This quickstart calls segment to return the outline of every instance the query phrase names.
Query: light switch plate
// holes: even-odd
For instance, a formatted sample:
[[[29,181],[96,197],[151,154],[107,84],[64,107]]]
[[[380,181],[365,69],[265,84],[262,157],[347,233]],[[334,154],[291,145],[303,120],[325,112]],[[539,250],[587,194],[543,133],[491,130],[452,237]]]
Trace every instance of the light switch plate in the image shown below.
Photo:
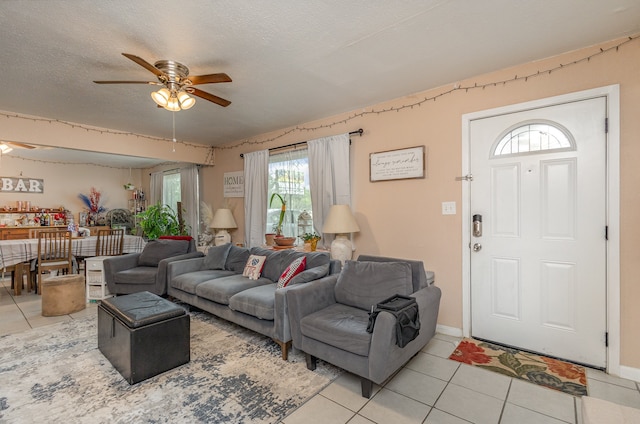
[[[445,215],[455,215],[456,213],[456,202],[442,202],[442,214]]]

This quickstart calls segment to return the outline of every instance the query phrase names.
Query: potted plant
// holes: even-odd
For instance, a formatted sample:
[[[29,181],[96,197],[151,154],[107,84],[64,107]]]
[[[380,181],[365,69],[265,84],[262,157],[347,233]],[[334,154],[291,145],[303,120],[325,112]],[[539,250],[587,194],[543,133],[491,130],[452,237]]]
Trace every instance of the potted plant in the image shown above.
[[[321,238],[317,233],[313,232],[311,233],[305,233],[300,237],[304,240],[305,244],[309,243],[311,251],[315,251],[317,247],[317,243]]]
[[[281,209],[279,217],[278,224],[274,226],[274,230],[276,233],[276,237],[283,237],[282,231],[282,227],[286,211],[286,202],[281,195],[277,193],[273,193],[271,196],[269,206],[270,207],[272,206],[273,202],[276,197],[280,200],[281,204]]]
[[[169,205],[158,203],[150,206],[145,210],[135,216],[140,220],[139,225],[143,232],[143,235],[149,239],[156,239],[163,235],[188,235],[188,231],[180,225],[180,222],[176,213]]]

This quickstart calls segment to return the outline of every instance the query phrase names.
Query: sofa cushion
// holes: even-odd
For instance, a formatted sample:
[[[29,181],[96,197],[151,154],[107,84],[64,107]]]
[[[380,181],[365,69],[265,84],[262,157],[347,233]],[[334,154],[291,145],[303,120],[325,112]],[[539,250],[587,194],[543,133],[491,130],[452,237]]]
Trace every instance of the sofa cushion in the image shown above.
[[[122,271],[117,272],[114,276],[114,282],[117,284],[155,284],[158,270],[157,267],[145,267],[139,266],[139,267],[127,269]]]
[[[267,284],[274,284],[266,278],[260,278],[255,281],[237,274],[203,282],[196,286],[196,295],[205,299],[218,303],[228,305],[231,297],[240,292],[255,287]]]
[[[145,246],[138,259],[138,266],[146,266],[157,267],[161,259],[163,259],[188,253],[189,241],[184,240],[162,239],[156,239],[148,242]]]
[[[335,297],[337,302],[369,311],[372,307],[383,300],[396,294],[409,295],[413,292],[412,288],[411,267],[407,262],[375,262],[345,261],[344,267],[338,277],[335,287]]]
[[[250,255],[244,268],[242,275],[249,278],[249,279],[256,280],[260,277],[266,260],[266,256]]]
[[[265,320],[274,320],[275,296],[276,284],[272,283],[248,289],[233,295],[229,300],[229,307],[234,310],[240,312]]]
[[[406,262],[411,266],[412,272],[412,283],[414,292],[434,283],[434,273],[430,271],[425,271],[424,264],[422,261],[414,260],[410,260],[387,257],[368,255],[359,255],[358,261],[379,262]]]
[[[316,280],[324,277],[329,275],[330,267],[329,263],[311,268],[309,270],[309,264],[307,261],[307,268],[299,274],[294,277],[289,283],[289,285],[304,283]]]
[[[313,268],[330,264],[330,255],[326,252],[305,252],[304,254],[306,257],[307,269],[311,269]]]
[[[232,245],[231,246],[227,256],[224,269],[232,271],[237,274],[242,274],[243,271],[250,254],[249,249]]]
[[[170,282],[171,287],[172,287],[191,294],[196,294],[196,286],[206,281],[231,275],[234,275],[232,271],[222,270],[199,270],[201,271],[188,272],[174,277]]]
[[[293,277],[305,270],[306,264],[306,257],[302,256],[292,261],[290,265],[287,267],[278,280],[277,284],[277,288],[283,288],[287,286]]]
[[[215,270],[223,270],[231,247],[231,243],[227,243],[219,246],[213,246],[209,248],[205,257],[204,257],[202,269]]]
[[[269,279],[273,282],[277,282],[282,273],[296,256],[291,256],[292,250],[271,250],[258,247],[251,248],[251,254],[255,255],[266,256],[266,261],[262,272],[262,276]]]
[[[371,334],[366,331],[369,315],[367,311],[342,304],[336,303],[304,317],[300,322],[300,329],[303,335],[321,342],[358,355],[364,356],[368,356],[371,338]]]

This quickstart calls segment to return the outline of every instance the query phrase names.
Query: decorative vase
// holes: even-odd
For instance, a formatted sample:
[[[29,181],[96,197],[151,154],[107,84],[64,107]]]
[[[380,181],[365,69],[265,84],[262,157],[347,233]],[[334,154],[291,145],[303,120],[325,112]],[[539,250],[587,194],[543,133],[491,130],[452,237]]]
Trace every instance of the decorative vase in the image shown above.
[[[311,239],[309,242],[310,247],[310,251],[316,251],[317,247],[318,239]]]
[[[269,246],[273,246],[275,245],[275,241],[274,240],[276,235],[274,234],[276,233],[266,233],[265,236],[266,245]]]

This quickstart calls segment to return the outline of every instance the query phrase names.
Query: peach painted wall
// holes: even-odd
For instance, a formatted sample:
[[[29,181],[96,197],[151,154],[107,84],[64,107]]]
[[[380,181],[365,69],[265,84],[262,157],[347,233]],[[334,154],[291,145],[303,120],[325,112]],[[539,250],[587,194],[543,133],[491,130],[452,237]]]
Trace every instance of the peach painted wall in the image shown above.
[[[635,244],[640,237],[640,226],[637,222],[640,205],[640,172],[637,165],[640,159],[640,118],[640,38],[611,51],[574,64],[570,64],[625,40],[618,40],[551,58],[480,76],[459,82],[462,87],[506,81],[483,89],[459,90],[411,108],[350,118],[364,111],[390,109],[412,104],[450,90],[454,84],[316,121],[297,125],[303,128],[311,128],[327,125],[331,127],[309,131],[295,131],[272,142],[216,150],[216,166],[203,169],[205,185],[203,199],[217,209],[227,200],[239,225],[243,222],[243,202],[239,199],[222,199],[222,180],[224,172],[243,170],[243,162],[238,154],[364,128],[364,137],[352,137],[351,149],[353,209],[361,230],[355,237],[356,251],[354,256],[364,253],[423,260],[427,268],[436,272],[436,283],[443,291],[438,324],[458,328],[462,328],[461,183],[454,180],[461,174],[461,119],[463,114],[612,84],[620,84],[621,102],[621,259],[621,365],[640,369],[640,340],[637,336],[640,319],[640,286],[636,281],[640,271],[640,251]],[[426,179],[369,183],[369,154],[374,152],[425,144],[428,151],[428,174]],[[456,215],[441,215],[441,202],[455,201],[459,209]],[[518,75],[531,75],[543,70],[553,69],[561,64],[568,66],[550,73],[546,72],[526,80],[511,81]],[[287,128],[250,139],[255,143],[283,134]],[[232,233],[233,242],[243,242],[244,230],[240,228]]]

